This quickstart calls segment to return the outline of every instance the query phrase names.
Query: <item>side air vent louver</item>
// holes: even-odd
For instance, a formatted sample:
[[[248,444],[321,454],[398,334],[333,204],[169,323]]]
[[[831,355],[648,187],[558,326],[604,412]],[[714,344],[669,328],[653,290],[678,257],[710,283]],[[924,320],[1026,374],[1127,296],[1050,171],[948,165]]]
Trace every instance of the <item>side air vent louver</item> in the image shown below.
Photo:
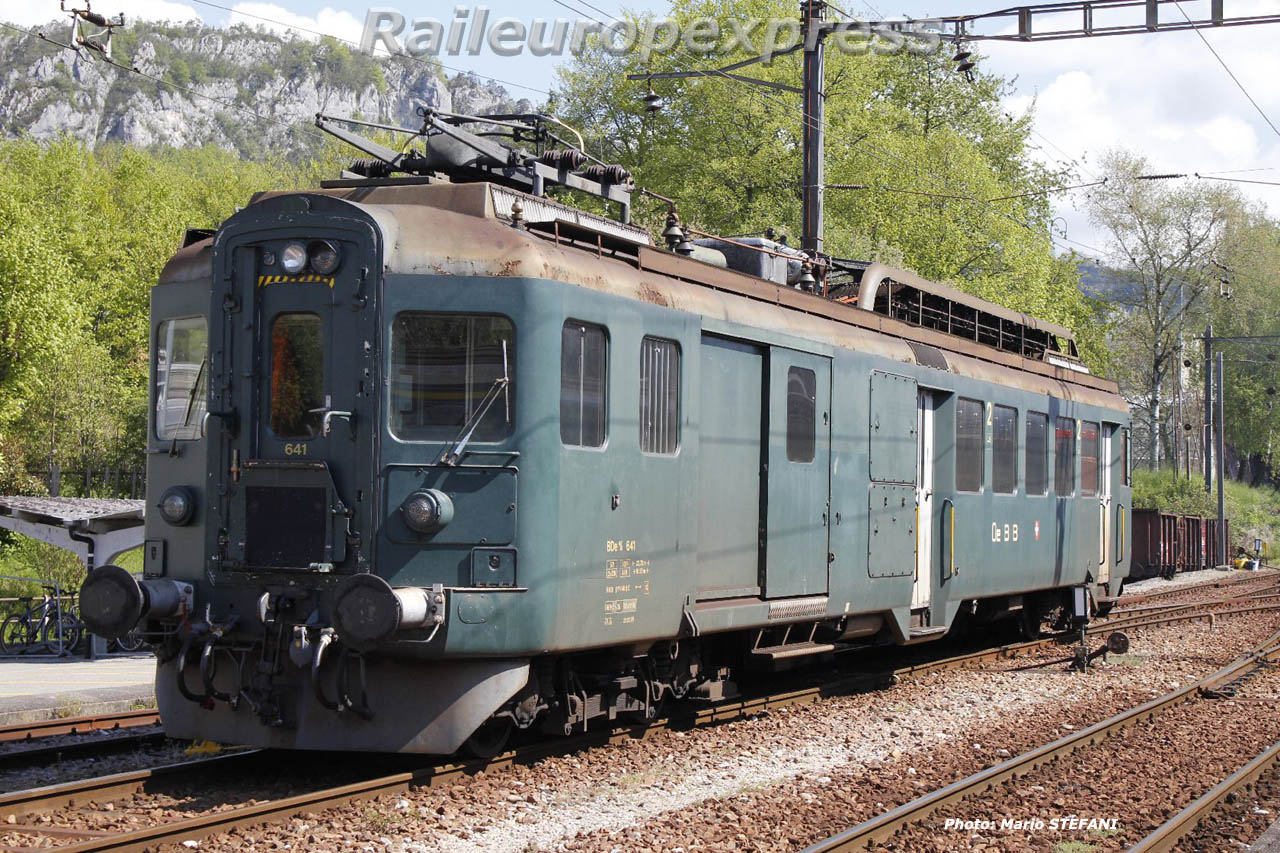
[[[922,366],[947,371],[949,366],[942,351],[932,346],[918,342],[908,341],[916,362]]]

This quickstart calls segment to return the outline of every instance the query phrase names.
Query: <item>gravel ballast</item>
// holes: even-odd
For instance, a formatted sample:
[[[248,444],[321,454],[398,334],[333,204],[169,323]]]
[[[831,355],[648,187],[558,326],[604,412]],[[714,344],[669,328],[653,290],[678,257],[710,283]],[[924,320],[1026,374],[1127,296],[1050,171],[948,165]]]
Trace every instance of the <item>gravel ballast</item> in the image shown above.
[[[1280,626],[1280,617],[1269,613],[1223,619],[1212,632],[1204,622],[1138,630],[1131,651],[1081,675],[1065,669],[1062,647],[970,670],[926,674],[885,690],[784,709],[715,727],[675,732],[476,776],[442,789],[425,789],[294,819],[287,823],[230,833],[200,842],[200,850],[312,849],[489,851],[578,850],[793,850],[972,773],[1193,681],[1229,662]],[[146,810],[145,797],[122,808]],[[1081,842],[1096,840],[1082,831]]]

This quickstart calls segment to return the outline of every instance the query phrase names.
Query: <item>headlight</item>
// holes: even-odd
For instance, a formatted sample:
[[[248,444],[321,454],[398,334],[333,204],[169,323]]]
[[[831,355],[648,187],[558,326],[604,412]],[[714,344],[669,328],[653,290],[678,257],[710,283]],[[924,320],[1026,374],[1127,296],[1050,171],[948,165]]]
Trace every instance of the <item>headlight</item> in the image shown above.
[[[301,272],[307,261],[307,253],[305,247],[299,243],[290,243],[284,247],[280,254],[280,265],[287,274],[295,274]]]
[[[195,497],[190,489],[180,486],[173,486],[164,492],[159,502],[158,507],[162,516],[168,523],[179,526],[189,523],[194,515],[195,509]]]
[[[445,527],[453,518],[453,504],[447,494],[435,489],[428,489],[415,492],[409,496],[400,507],[403,520],[408,527],[419,533],[433,533]]]
[[[316,240],[311,242],[308,248],[308,254],[312,270],[318,274],[329,275],[337,269],[341,261],[341,256],[335,244],[325,240]]]

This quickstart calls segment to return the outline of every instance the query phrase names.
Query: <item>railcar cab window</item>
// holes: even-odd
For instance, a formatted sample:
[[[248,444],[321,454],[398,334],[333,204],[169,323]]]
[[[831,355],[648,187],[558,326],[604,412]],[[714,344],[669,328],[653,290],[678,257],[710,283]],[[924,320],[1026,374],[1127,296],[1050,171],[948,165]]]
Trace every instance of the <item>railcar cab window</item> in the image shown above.
[[[502,316],[408,312],[397,315],[392,325],[391,346],[392,391],[391,396],[391,432],[400,439],[411,441],[453,440],[476,418],[472,440],[478,442],[498,441],[510,435],[514,428],[516,340],[513,322]],[[480,407],[491,393],[498,395],[483,412]],[[508,381],[505,387],[497,388],[505,376]]]
[[[560,427],[562,442],[565,446],[603,447],[606,436],[607,402],[607,370],[608,338],[604,327],[569,320],[562,330]]]
[[[680,348],[674,341],[645,337],[641,343],[640,386],[640,444],[642,452],[671,455],[675,454],[679,445],[680,409]]]
[[[1048,418],[1046,414],[1037,412],[1028,412],[1026,418],[1025,468],[1026,486],[1026,495],[1031,496],[1043,496],[1048,494]]]
[[[983,403],[976,400],[961,398],[957,400],[956,417],[956,453],[955,466],[957,491],[970,492],[978,492],[982,490],[985,472],[984,443]]]
[[[1057,418],[1055,449],[1055,493],[1059,496],[1072,496],[1075,490],[1076,421],[1072,418]]]
[[[993,491],[1000,494],[1011,494],[1016,491],[1017,481],[1017,431],[1018,413],[1016,409],[1011,407],[996,405],[993,412]]]
[[[207,361],[208,342],[206,321],[202,316],[162,321],[157,329],[155,376],[156,387],[154,428],[157,438],[164,440],[199,440],[206,405]]]
[[[1080,425],[1081,433],[1080,443],[1081,447],[1081,496],[1097,496],[1099,489],[1098,467],[1099,447],[1099,424],[1095,422],[1082,421]]]
[[[786,441],[787,457],[789,461],[806,463],[814,461],[816,442],[816,373],[812,370],[793,366],[788,369],[787,402],[787,424]]]
[[[279,438],[313,438],[321,434],[322,411],[325,407],[324,388],[324,358],[323,321],[318,315],[307,313],[281,313],[272,321],[272,338],[270,385],[270,424],[272,432]]]

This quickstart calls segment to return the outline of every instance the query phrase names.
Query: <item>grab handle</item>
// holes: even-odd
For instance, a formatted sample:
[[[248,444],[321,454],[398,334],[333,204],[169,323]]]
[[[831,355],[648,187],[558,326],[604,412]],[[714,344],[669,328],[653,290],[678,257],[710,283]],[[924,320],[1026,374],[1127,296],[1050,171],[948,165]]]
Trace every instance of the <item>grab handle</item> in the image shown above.
[[[955,524],[956,508],[953,500],[944,497],[942,504],[943,508],[943,521],[946,534],[946,548],[944,549],[945,563],[943,576],[945,580],[959,574],[955,563]],[[948,515],[948,506],[950,511]]]
[[[1118,564],[1124,559],[1125,531],[1126,519],[1125,506],[1122,504],[1117,504],[1117,519],[1116,564]]]

